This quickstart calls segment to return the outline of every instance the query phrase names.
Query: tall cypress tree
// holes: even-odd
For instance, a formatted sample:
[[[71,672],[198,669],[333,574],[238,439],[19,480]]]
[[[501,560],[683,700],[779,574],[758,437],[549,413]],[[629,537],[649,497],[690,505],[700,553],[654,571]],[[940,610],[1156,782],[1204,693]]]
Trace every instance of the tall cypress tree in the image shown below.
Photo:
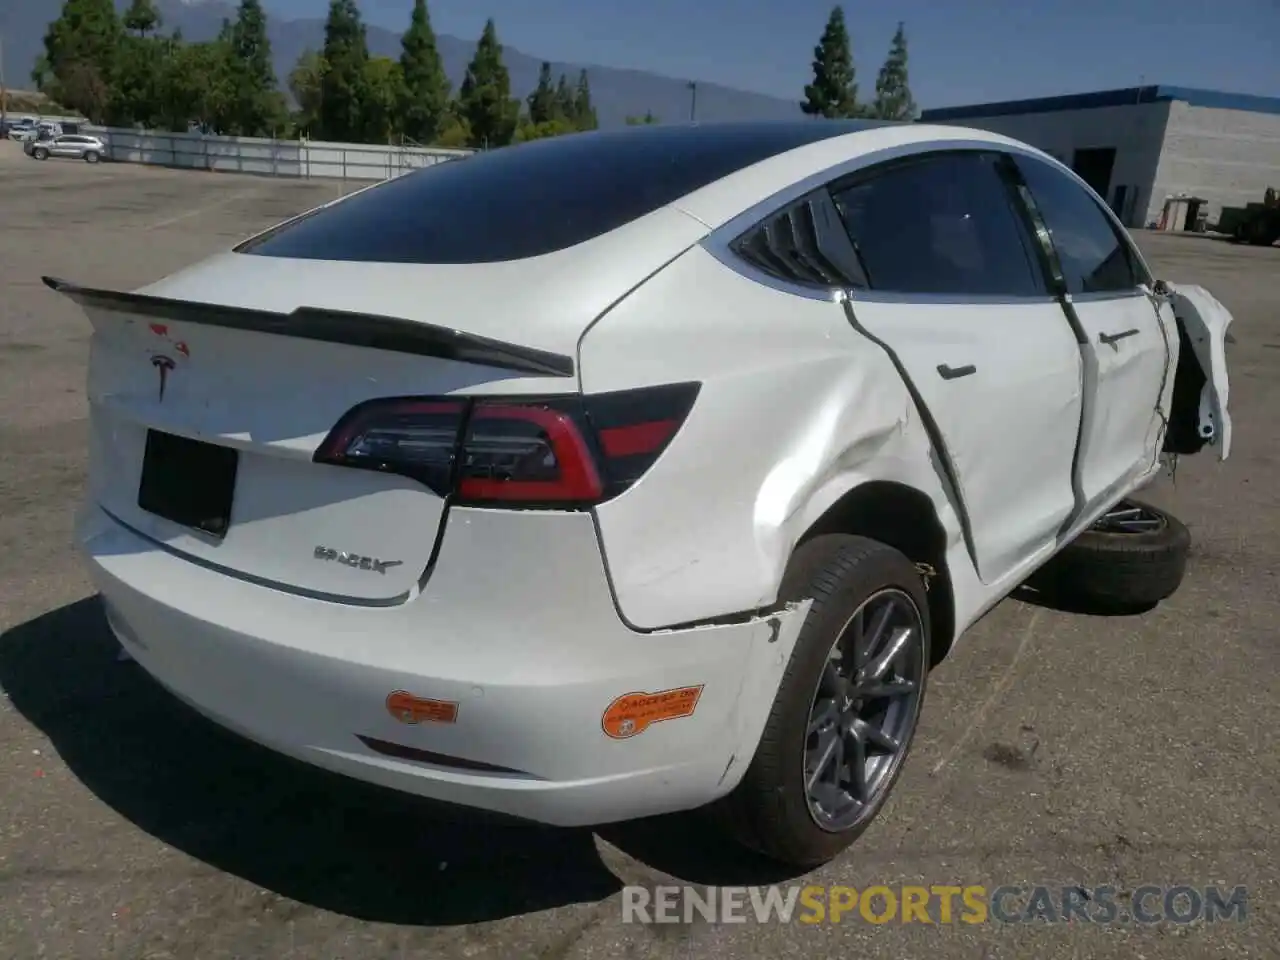
[[[573,90],[569,87],[566,74],[560,73],[554,96],[554,117],[572,123],[576,123],[576,104]]]
[[[401,114],[404,134],[422,144],[430,144],[438,135],[447,116],[451,86],[444,69],[425,0],[415,0],[409,27],[401,39],[402,50],[400,63],[403,80]]]
[[[872,114],[877,118],[889,120],[912,120],[916,117],[917,107],[908,85],[907,44],[903,22],[899,23],[893,38],[888,56],[879,73],[876,83],[876,97],[872,107]]]
[[[282,107],[277,89],[270,44],[266,30],[266,15],[260,0],[240,0],[236,18],[229,31],[232,62],[233,97],[231,111],[234,132],[240,135],[257,136],[270,134],[281,119]]]
[[[502,47],[498,40],[493,19],[488,19],[460,89],[459,104],[460,110],[470,129],[473,146],[496,147],[510,143],[516,129],[519,115],[519,102],[510,96],[510,75],[502,59]]]
[[[361,114],[367,65],[369,58],[365,28],[355,0],[331,0],[325,30],[325,41],[322,57],[325,66],[321,82],[318,138],[341,142],[356,142],[366,129]]]
[[[530,122],[534,124],[548,123],[556,118],[556,91],[552,81],[551,64],[547,62],[542,62],[537,85],[527,99]]]
[[[587,71],[583,68],[579,75],[575,90],[573,111],[576,125],[579,130],[595,130],[598,126],[598,121],[595,109],[592,102],[590,87]]]
[[[805,100],[799,105],[806,114],[828,118],[846,118],[859,116],[861,112],[857,102],[857,88],[849,38],[843,8],[837,5],[832,11],[819,43],[814,50],[813,68],[814,80],[804,88]]]

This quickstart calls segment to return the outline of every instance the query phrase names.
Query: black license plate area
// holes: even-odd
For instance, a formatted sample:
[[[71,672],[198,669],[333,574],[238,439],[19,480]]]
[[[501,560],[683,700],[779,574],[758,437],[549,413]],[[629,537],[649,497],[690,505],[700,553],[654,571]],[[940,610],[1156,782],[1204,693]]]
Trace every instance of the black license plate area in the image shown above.
[[[190,439],[148,429],[137,505],[145,511],[219,538],[225,535],[229,526],[238,464],[238,451],[232,448]]]

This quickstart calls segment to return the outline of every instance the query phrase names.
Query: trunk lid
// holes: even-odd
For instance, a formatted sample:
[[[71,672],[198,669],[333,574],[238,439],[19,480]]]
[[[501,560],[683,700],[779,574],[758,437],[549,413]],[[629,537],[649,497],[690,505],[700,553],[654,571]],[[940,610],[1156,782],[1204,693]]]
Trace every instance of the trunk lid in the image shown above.
[[[356,405],[376,398],[481,394],[561,394],[577,392],[576,344],[584,329],[614,301],[664,262],[652,246],[638,256],[603,258],[591,273],[599,252],[544,258],[561,262],[443,266],[329,263],[225,255],[133,294],[85,289],[51,279],[45,282],[79,302],[93,325],[88,385],[91,419],[89,500],[137,533],[173,554],[251,581],[320,599],[376,606],[404,602],[423,585],[444,517],[445,500],[423,484],[401,476],[312,462],[314,453],[341,418]],[[152,431],[237,450],[228,526],[215,534],[176,520],[142,493],[148,443]],[[672,214],[699,235],[705,228],[681,214]],[[198,466],[209,486],[220,467]]]

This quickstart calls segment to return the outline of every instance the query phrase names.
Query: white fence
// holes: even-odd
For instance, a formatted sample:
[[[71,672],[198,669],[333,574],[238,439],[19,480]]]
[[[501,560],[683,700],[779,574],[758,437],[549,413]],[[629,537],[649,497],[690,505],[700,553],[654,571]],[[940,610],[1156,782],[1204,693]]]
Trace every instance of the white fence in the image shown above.
[[[200,170],[304,178],[332,178],[372,181],[387,179],[415,169],[468,156],[473,151],[337,143],[301,140],[297,141],[203,135],[199,133],[162,133],[113,128],[93,128],[85,131],[101,137],[106,142],[110,160]]]

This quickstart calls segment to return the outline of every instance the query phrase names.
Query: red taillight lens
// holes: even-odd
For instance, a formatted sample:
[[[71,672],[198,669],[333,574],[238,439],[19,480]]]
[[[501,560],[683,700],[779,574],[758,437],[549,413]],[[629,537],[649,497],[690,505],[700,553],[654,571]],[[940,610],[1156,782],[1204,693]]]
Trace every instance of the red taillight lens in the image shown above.
[[[418,479],[435,492],[472,505],[566,508],[591,506],[625,491],[654,463],[683,424],[698,393],[699,384],[680,384],[589,396],[530,399],[399,399],[372,401],[355,408],[343,418],[316,452],[316,462],[396,473]]]
[[[338,423],[315,453],[314,460],[318,462],[398,474],[417,480],[441,496],[446,496],[453,490],[453,476],[459,436],[467,406],[464,401],[409,399],[389,399],[368,402],[353,409]]]
[[[528,504],[587,504],[599,501],[605,491],[591,450],[571,412],[543,405],[478,401],[472,411],[462,449],[457,492],[459,499],[466,502],[502,502]]]
[[[598,440],[602,458],[602,465],[611,496],[615,496],[629,487],[651,468],[683,425],[699,392],[700,385],[696,383],[682,383],[586,396],[582,400],[585,416]]]

